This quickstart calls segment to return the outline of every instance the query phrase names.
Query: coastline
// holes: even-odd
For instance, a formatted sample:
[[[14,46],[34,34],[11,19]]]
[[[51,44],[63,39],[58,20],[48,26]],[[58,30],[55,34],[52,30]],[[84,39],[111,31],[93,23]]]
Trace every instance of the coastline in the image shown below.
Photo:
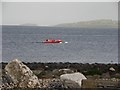
[[[30,63],[21,62],[25,65],[28,66],[31,70],[38,78],[39,79],[40,85],[41,88],[35,89],[34,87],[34,90],[44,89],[46,90],[46,88],[50,89],[52,87],[53,89],[55,84],[56,86],[54,87],[59,87],[59,85],[61,89],[62,89],[66,88],[62,86],[64,85],[63,81],[61,81],[60,76],[65,74],[78,73],[82,73],[88,79],[86,80],[82,80],[82,86],[81,88],[86,90],[86,88],[88,88],[87,90],[91,89],[92,88],[96,90],[101,89],[99,88],[104,88],[108,89],[108,88],[112,88],[116,89],[119,88],[120,80],[120,74],[119,67],[120,69],[120,64],[114,64],[110,63],[108,64],[96,63],[92,64],[86,63],[87,64],[79,63],[72,63],[68,62],[64,63],[63,62],[57,63],[58,62],[50,63],[44,63],[38,62],[40,63],[34,62],[32,63],[28,62]],[[6,77],[5,71],[5,67],[9,64],[7,63],[2,62],[0,65],[2,65],[2,77]],[[14,90],[16,90],[16,88],[13,88],[16,85],[11,84],[6,86],[4,85],[2,86],[6,87],[2,89],[4,90],[6,88],[12,88]],[[77,86],[75,86],[69,85],[73,88],[70,89],[74,89],[77,88],[79,90]],[[109,84],[111,85],[110,87],[107,87],[107,85],[109,86]],[[17,90],[22,90],[19,88],[17,88]],[[91,86],[91,82],[92,84],[94,86]],[[67,86],[66,90],[68,89],[69,90]],[[103,83],[100,85],[98,84]],[[4,79],[3,82],[5,82]],[[77,85],[74,83],[73,83],[73,84]],[[28,90],[30,89],[28,88],[27,88]],[[111,82],[112,84],[110,84]],[[22,89],[24,89],[23,87]],[[116,86],[117,85],[119,86]]]

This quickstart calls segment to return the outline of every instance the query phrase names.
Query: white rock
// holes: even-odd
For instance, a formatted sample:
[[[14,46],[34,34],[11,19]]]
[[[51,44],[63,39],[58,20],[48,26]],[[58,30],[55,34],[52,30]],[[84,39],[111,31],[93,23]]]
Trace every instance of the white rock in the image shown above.
[[[114,71],[116,70],[112,67],[110,67],[109,69],[110,71]]]
[[[81,83],[83,79],[88,79],[81,73],[77,72],[77,73],[68,74],[64,74],[60,76],[60,79],[65,81],[71,81],[73,84],[73,82],[77,83],[81,88]],[[71,82],[69,82],[69,83],[70,83]]]

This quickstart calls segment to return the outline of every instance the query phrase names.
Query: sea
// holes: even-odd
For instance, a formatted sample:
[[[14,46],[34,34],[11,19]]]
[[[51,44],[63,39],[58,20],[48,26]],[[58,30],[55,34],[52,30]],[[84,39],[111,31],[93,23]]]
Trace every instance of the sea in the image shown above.
[[[2,26],[2,62],[8,62],[15,59],[18,59],[24,62],[58,62],[85,63],[118,63],[118,29],[112,28],[71,28],[59,27],[31,26]],[[47,44],[41,42],[47,39],[60,39],[69,43],[65,43]]]

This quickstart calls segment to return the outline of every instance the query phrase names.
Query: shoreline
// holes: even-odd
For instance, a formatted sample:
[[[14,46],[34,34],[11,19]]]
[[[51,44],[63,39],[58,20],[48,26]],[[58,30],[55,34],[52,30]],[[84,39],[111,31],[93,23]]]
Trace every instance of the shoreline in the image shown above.
[[[61,80],[61,75],[70,74],[81,73],[88,79],[86,80],[82,80],[82,88],[78,88],[80,89],[93,88],[99,89],[100,88],[109,88],[109,84],[111,88],[118,88],[120,79],[120,74],[119,67],[120,69],[120,64],[104,64],[96,63],[92,64],[86,63],[87,64],[79,63],[72,63],[68,62],[64,63],[63,62],[57,63],[58,62],[50,63],[40,63],[42,62],[37,63],[37,62],[32,63],[28,62],[30,63],[21,62],[25,65],[22,66],[26,65],[32,71],[35,76],[37,76],[41,88],[37,88],[39,89],[46,88],[46,87],[50,87],[54,88],[54,84],[56,88],[57,87],[61,86],[60,90],[64,88],[64,85],[67,85],[67,83]],[[0,63],[1,66],[2,64],[2,77],[4,77],[3,82],[6,84],[3,84],[4,88],[10,88],[14,89],[14,87],[18,87],[14,84],[10,83],[10,85],[8,84],[7,86],[6,81],[8,77],[6,74],[6,72],[5,67],[9,64],[2,62],[4,63]],[[73,88],[73,83],[74,85],[78,85],[74,82],[74,83],[70,81],[70,84],[72,90]],[[78,86],[75,86],[75,87],[76,88]],[[69,87],[68,85],[67,89]],[[27,89],[29,89],[28,87]],[[91,86],[92,85],[94,86]]]
[[[54,62],[44,63],[40,62],[36,63],[38,62],[29,63],[31,62],[27,63],[23,62],[24,64],[28,66],[31,70],[38,74],[38,72],[43,72],[45,71],[50,73],[51,71],[51,73],[56,70],[57,71],[61,69],[70,69],[72,71],[77,72],[81,72],[85,75],[93,75],[91,76],[96,75],[101,75],[106,73],[111,72],[110,69],[111,68],[115,70],[114,73],[114,74],[118,74],[119,73],[120,75],[120,64],[115,64],[111,63],[107,64],[99,63],[95,63],[91,64],[87,63],[83,64],[85,63],[76,63],[64,62],[66,63],[62,62],[58,62],[60,63]],[[0,62],[1,69],[3,69],[4,71],[5,66],[9,63],[2,62],[1,64]]]

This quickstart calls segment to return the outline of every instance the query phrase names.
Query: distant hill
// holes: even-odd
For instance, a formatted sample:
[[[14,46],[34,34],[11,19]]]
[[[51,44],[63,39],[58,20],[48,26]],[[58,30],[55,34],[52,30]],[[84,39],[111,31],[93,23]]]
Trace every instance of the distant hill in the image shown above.
[[[23,24],[19,25],[21,26],[37,26],[37,24],[27,23]]]
[[[108,19],[100,19],[102,20],[97,20],[85,21],[73,23],[65,23],[57,25],[55,26],[58,27],[71,27],[84,28],[118,28],[118,23],[119,22]]]

